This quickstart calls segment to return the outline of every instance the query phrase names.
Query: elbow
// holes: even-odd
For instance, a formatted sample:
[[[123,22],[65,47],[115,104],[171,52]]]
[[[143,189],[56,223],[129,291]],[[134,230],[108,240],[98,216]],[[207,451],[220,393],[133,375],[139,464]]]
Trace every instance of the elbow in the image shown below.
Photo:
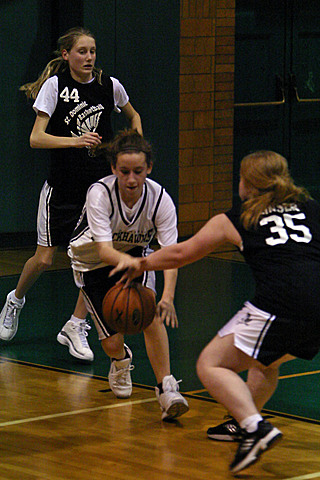
[[[131,122],[131,127],[136,130],[142,135],[143,135],[141,119],[140,115],[136,112],[134,116],[132,117]]]
[[[38,145],[34,136],[34,135],[31,134],[30,136],[29,143],[31,148],[37,148]]]
[[[137,112],[135,112],[135,120],[141,123],[141,117],[139,113]]]

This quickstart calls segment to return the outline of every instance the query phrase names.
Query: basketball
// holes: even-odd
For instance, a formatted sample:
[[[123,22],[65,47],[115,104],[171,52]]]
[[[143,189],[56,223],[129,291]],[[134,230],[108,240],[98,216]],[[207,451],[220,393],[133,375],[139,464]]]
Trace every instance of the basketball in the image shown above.
[[[102,309],[104,319],[106,326],[119,333],[132,335],[140,333],[152,323],[155,314],[156,306],[154,292],[140,283],[134,282],[124,289],[122,284],[116,284],[107,292],[103,300]]]

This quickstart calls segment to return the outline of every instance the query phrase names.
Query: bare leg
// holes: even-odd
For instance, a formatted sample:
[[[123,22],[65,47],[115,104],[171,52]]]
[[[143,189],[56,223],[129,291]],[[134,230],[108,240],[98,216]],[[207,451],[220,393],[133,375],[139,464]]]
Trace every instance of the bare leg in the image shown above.
[[[253,399],[250,391],[247,385],[238,374],[238,372],[246,370],[251,366],[252,359],[238,349],[233,344],[233,335],[229,335],[222,338],[216,336],[201,353],[197,363],[197,370],[199,378],[212,397],[224,406],[228,411],[239,423],[244,419],[248,417],[259,413]]]
[[[88,313],[88,311],[86,307],[82,292],[81,293],[81,289],[79,292],[78,299],[76,304],[75,309],[73,313],[73,316],[80,319],[85,319]]]
[[[57,247],[44,247],[38,245],[35,254],[30,258],[29,258],[25,264],[19,279],[15,292],[16,298],[22,299],[38,278],[38,277],[52,265],[55,253],[56,253]]]
[[[156,378],[157,384],[155,391],[162,413],[162,420],[167,421],[181,416],[189,410],[188,402],[180,393],[178,383],[174,377],[170,373],[170,362],[169,343],[166,328],[160,317],[156,315],[151,325],[144,330],[144,336],[146,348],[149,360],[154,372]]]
[[[246,382],[249,389],[253,398],[255,404],[257,408],[260,412],[268,400],[271,398],[277,387],[278,383],[279,368],[267,368],[263,369],[254,366],[249,369],[248,373],[247,382]]]
[[[107,356],[111,358],[118,359],[122,359],[125,357],[126,353],[124,347],[124,339],[123,335],[118,333],[112,336],[102,340],[101,343],[103,349]]]
[[[158,384],[161,383],[164,377],[170,374],[170,363],[169,344],[167,332],[165,326],[159,317],[155,317],[151,325],[144,330],[144,336],[147,354]]]
[[[228,411],[239,423],[244,419],[252,415],[258,414],[263,407],[267,400],[269,400],[277,387],[279,367],[282,363],[295,358],[287,354],[266,368],[264,366],[241,351],[233,345],[233,335],[222,337],[216,336],[204,349],[199,358],[197,365],[198,376],[211,395],[220,403],[225,406]],[[248,375],[247,382],[244,382],[238,373],[248,369]]]

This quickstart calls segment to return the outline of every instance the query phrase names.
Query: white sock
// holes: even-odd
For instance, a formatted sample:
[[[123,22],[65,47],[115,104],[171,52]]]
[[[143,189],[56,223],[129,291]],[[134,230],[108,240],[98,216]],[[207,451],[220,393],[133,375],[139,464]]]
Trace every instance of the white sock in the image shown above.
[[[72,314],[69,320],[70,321],[74,321],[72,322],[77,323],[83,322],[87,319],[81,319],[77,317],[76,317],[73,315]]]
[[[23,304],[24,300],[24,298],[20,299],[16,297],[15,292],[15,290],[11,295],[12,300],[16,303],[21,304]]]
[[[258,426],[258,423],[262,420],[263,420],[262,416],[259,414],[255,414],[246,418],[240,422],[240,426],[241,428],[246,430],[249,433],[251,433],[257,430]]]

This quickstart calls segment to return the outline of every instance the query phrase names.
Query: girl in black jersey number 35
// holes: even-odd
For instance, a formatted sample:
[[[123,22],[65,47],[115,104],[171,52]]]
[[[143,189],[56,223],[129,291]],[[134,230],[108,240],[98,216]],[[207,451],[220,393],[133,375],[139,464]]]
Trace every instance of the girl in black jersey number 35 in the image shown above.
[[[71,29],[59,39],[55,58],[50,61],[37,81],[25,85],[20,89],[25,91],[28,98],[36,99],[33,107],[37,115],[30,138],[31,148],[51,148],[51,160],[49,176],[42,189],[39,204],[37,226],[38,235],[36,252],[26,263],[19,279],[16,289],[9,293],[0,317],[0,339],[10,341],[17,332],[19,314],[25,302],[25,295],[43,271],[50,267],[58,246],[68,244],[72,232],[81,213],[88,187],[95,181],[111,172],[104,157],[96,148],[103,142],[111,141],[113,135],[110,118],[112,111],[124,113],[131,127],[142,133],[140,116],[131,105],[126,91],[117,79],[107,76],[95,67],[96,53],[96,42],[92,33],[82,27]],[[85,320],[87,313],[83,299],[80,293],[74,313],[58,335],[58,341],[69,347],[69,352],[74,356],[83,360],[92,361],[94,356],[87,342],[87,331],[90,327]],[[50,125],[50,134],[46,131]]]
[[[255,295],[218,333],[202,352],[197,363],[197,371],[200,379],[210,394],[219,402],[224,405],[233,418],[216,427],[208,428],[209,439],[239,441],[240,445],[229,469],[236,474],[256,461],[260,455],[282,437],[282,432],[261,417],[260,411],[276,389],[279,367],[283,363],[296,357],[311,360],[320,349],[320,316],[319,303],[320,281],[320,207],[304,189],[296,186],[289,175],[286,159],[277,153],[269,151],[259,151],[245,157],[241,162],[239,193],[242,204],[225,213],[215,216],[195,235],[187,241],[162,249],[140,260],[134,259],[119,262],[115,272],[131,265],[131,270],[125,276],[129,279],[145,271],[180,267],[204,257],[220,245],[230,242],[239,248],[252,271],[256,285]],[[246,384],[237,373],[248,370]]]

